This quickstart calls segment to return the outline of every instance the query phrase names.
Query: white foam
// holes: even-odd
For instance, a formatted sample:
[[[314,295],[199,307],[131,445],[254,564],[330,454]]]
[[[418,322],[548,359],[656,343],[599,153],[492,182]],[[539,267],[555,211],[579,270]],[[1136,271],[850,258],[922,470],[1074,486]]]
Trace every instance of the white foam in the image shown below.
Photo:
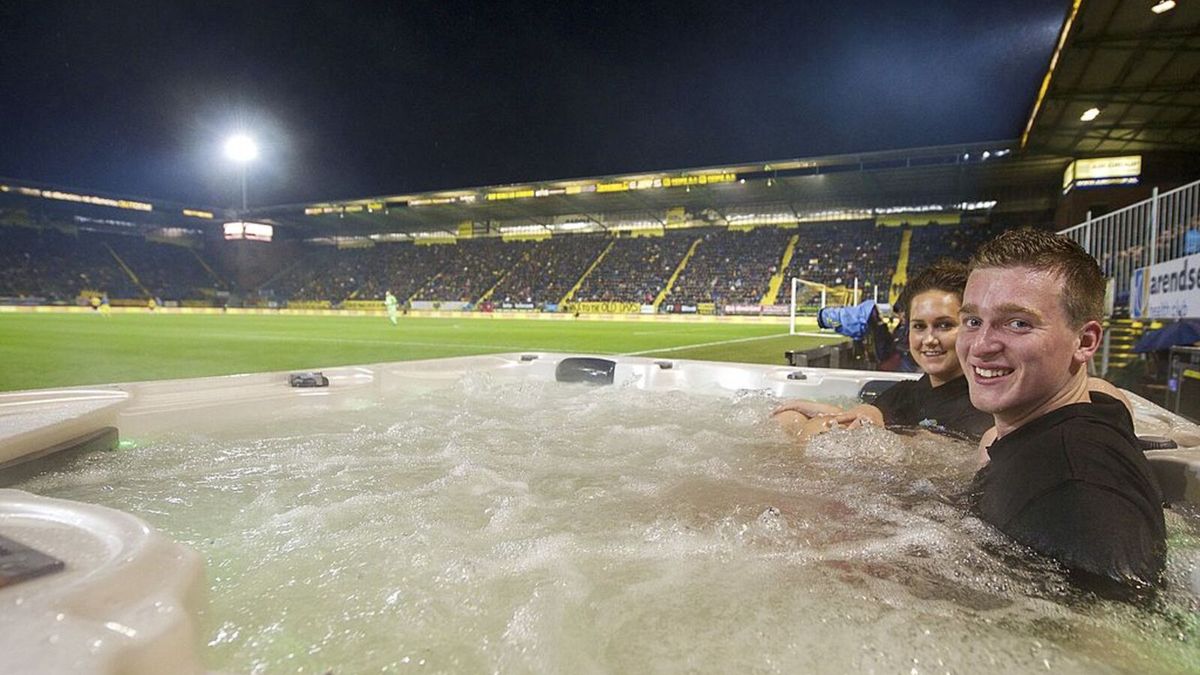
[[[138,439],[136,448],[90,456],[71,469],[38,476],[19,488],[131,510],[206,555],[212,588],[207,639],[214,667],[234,672],[291,670],[361,672],[418,665],[434,671],[639,672],[968,671],[1071,672],[1195,670],[1197,627],[1177,619],[1194,599],[1184,592],[1170,597],[1160,615],[1103,603],[1099,609],[1061,604],[1069,588],[1053,567],[1035,561],[1014,568],[1005,556],[1021,556],[1000,536],[947,500],[972,476],[974,446],[923,435],[911,439],[873,428],[832,432],[799,451],[766,419],[776,401],[754,390],[730,399],[513,380],[475,374],[447,388],[396,392],[380,401],[316,420],[275,417],[251,438],[237,433]],[[1171,553],[1172,583],[1192,576],[1197,556],[1195,542]],[[1175,540],[1195,531],[1195,518],[1171,517]]]

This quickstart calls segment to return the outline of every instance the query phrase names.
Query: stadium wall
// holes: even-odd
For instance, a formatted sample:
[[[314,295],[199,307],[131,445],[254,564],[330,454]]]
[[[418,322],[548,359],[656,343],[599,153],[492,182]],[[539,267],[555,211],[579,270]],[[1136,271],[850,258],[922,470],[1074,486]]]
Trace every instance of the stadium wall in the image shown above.
[[[413,310],[408,313],[407,317],[484,320],[596,321],[684,323],[714,323],[788,325],[788,316],[739,315],[726,316],[691,314],[618,314],[582,313],[577,316],[570,313],[428,311]],[[382,318],[384,314],[382,307],[378,311],[359,310],[235,308],[198,307],[157,308],[153,313],[212,315],[256,315],[358,317]],[[0,314],[56,313],[75,314],[96,313],[91,307],[75,306],[30,306],[0,305]],[[111,314],[151,314],[145,307],[112,307]]]

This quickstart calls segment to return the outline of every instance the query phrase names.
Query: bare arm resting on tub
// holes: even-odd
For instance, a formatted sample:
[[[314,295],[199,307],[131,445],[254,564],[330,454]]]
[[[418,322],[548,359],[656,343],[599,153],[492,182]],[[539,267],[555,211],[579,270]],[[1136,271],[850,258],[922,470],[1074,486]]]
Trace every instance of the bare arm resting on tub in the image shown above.
[[[867,424],[882,426],[884,422],[882,411],[874,406],[866,404],[861,404],[845,410],[830,404],[799,400],[785,403],[776,408],[772,413],[772,417],[788,432],[804,440],[836,428],[854,428]]]

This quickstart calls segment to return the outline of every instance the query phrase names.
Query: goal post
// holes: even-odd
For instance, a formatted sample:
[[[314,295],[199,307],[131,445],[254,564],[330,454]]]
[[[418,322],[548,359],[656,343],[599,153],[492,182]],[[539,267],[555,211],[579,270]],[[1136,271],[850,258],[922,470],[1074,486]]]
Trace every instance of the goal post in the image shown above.
[[[810,293],[819,292],[820,296],[817,312],[831,304],[841,306],[859,304],[862,300],[862,289],[858,278],[853,279],[853,287],[841,286],[830,286],[826,284],[797,277],[790,278],[789,325],[789,334],[793,335],[798,334],[796,323],[797,316],[808,305],[799,303],[805,297],[806,291]],[[877,303],[879,290],[876,286],[873,291]]]
[[[793,276],[790,280],[789,327],[789,334],[793,335],[797,334],[796,325],[796,319],[798,311],[798,299],[801,293],[801,288],[819,290],[820,298],[818,309],[823,308],[827,305],[831,289],[827,285]]]

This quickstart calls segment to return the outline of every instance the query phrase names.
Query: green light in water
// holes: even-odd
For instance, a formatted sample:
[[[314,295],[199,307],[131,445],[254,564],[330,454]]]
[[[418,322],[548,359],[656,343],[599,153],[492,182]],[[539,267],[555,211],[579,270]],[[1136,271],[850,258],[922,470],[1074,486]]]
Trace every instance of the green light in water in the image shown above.
[[[118,442],[117,448],[122,450],[131,449],[137,447],[137,442],[130,440],[122,440]]]

